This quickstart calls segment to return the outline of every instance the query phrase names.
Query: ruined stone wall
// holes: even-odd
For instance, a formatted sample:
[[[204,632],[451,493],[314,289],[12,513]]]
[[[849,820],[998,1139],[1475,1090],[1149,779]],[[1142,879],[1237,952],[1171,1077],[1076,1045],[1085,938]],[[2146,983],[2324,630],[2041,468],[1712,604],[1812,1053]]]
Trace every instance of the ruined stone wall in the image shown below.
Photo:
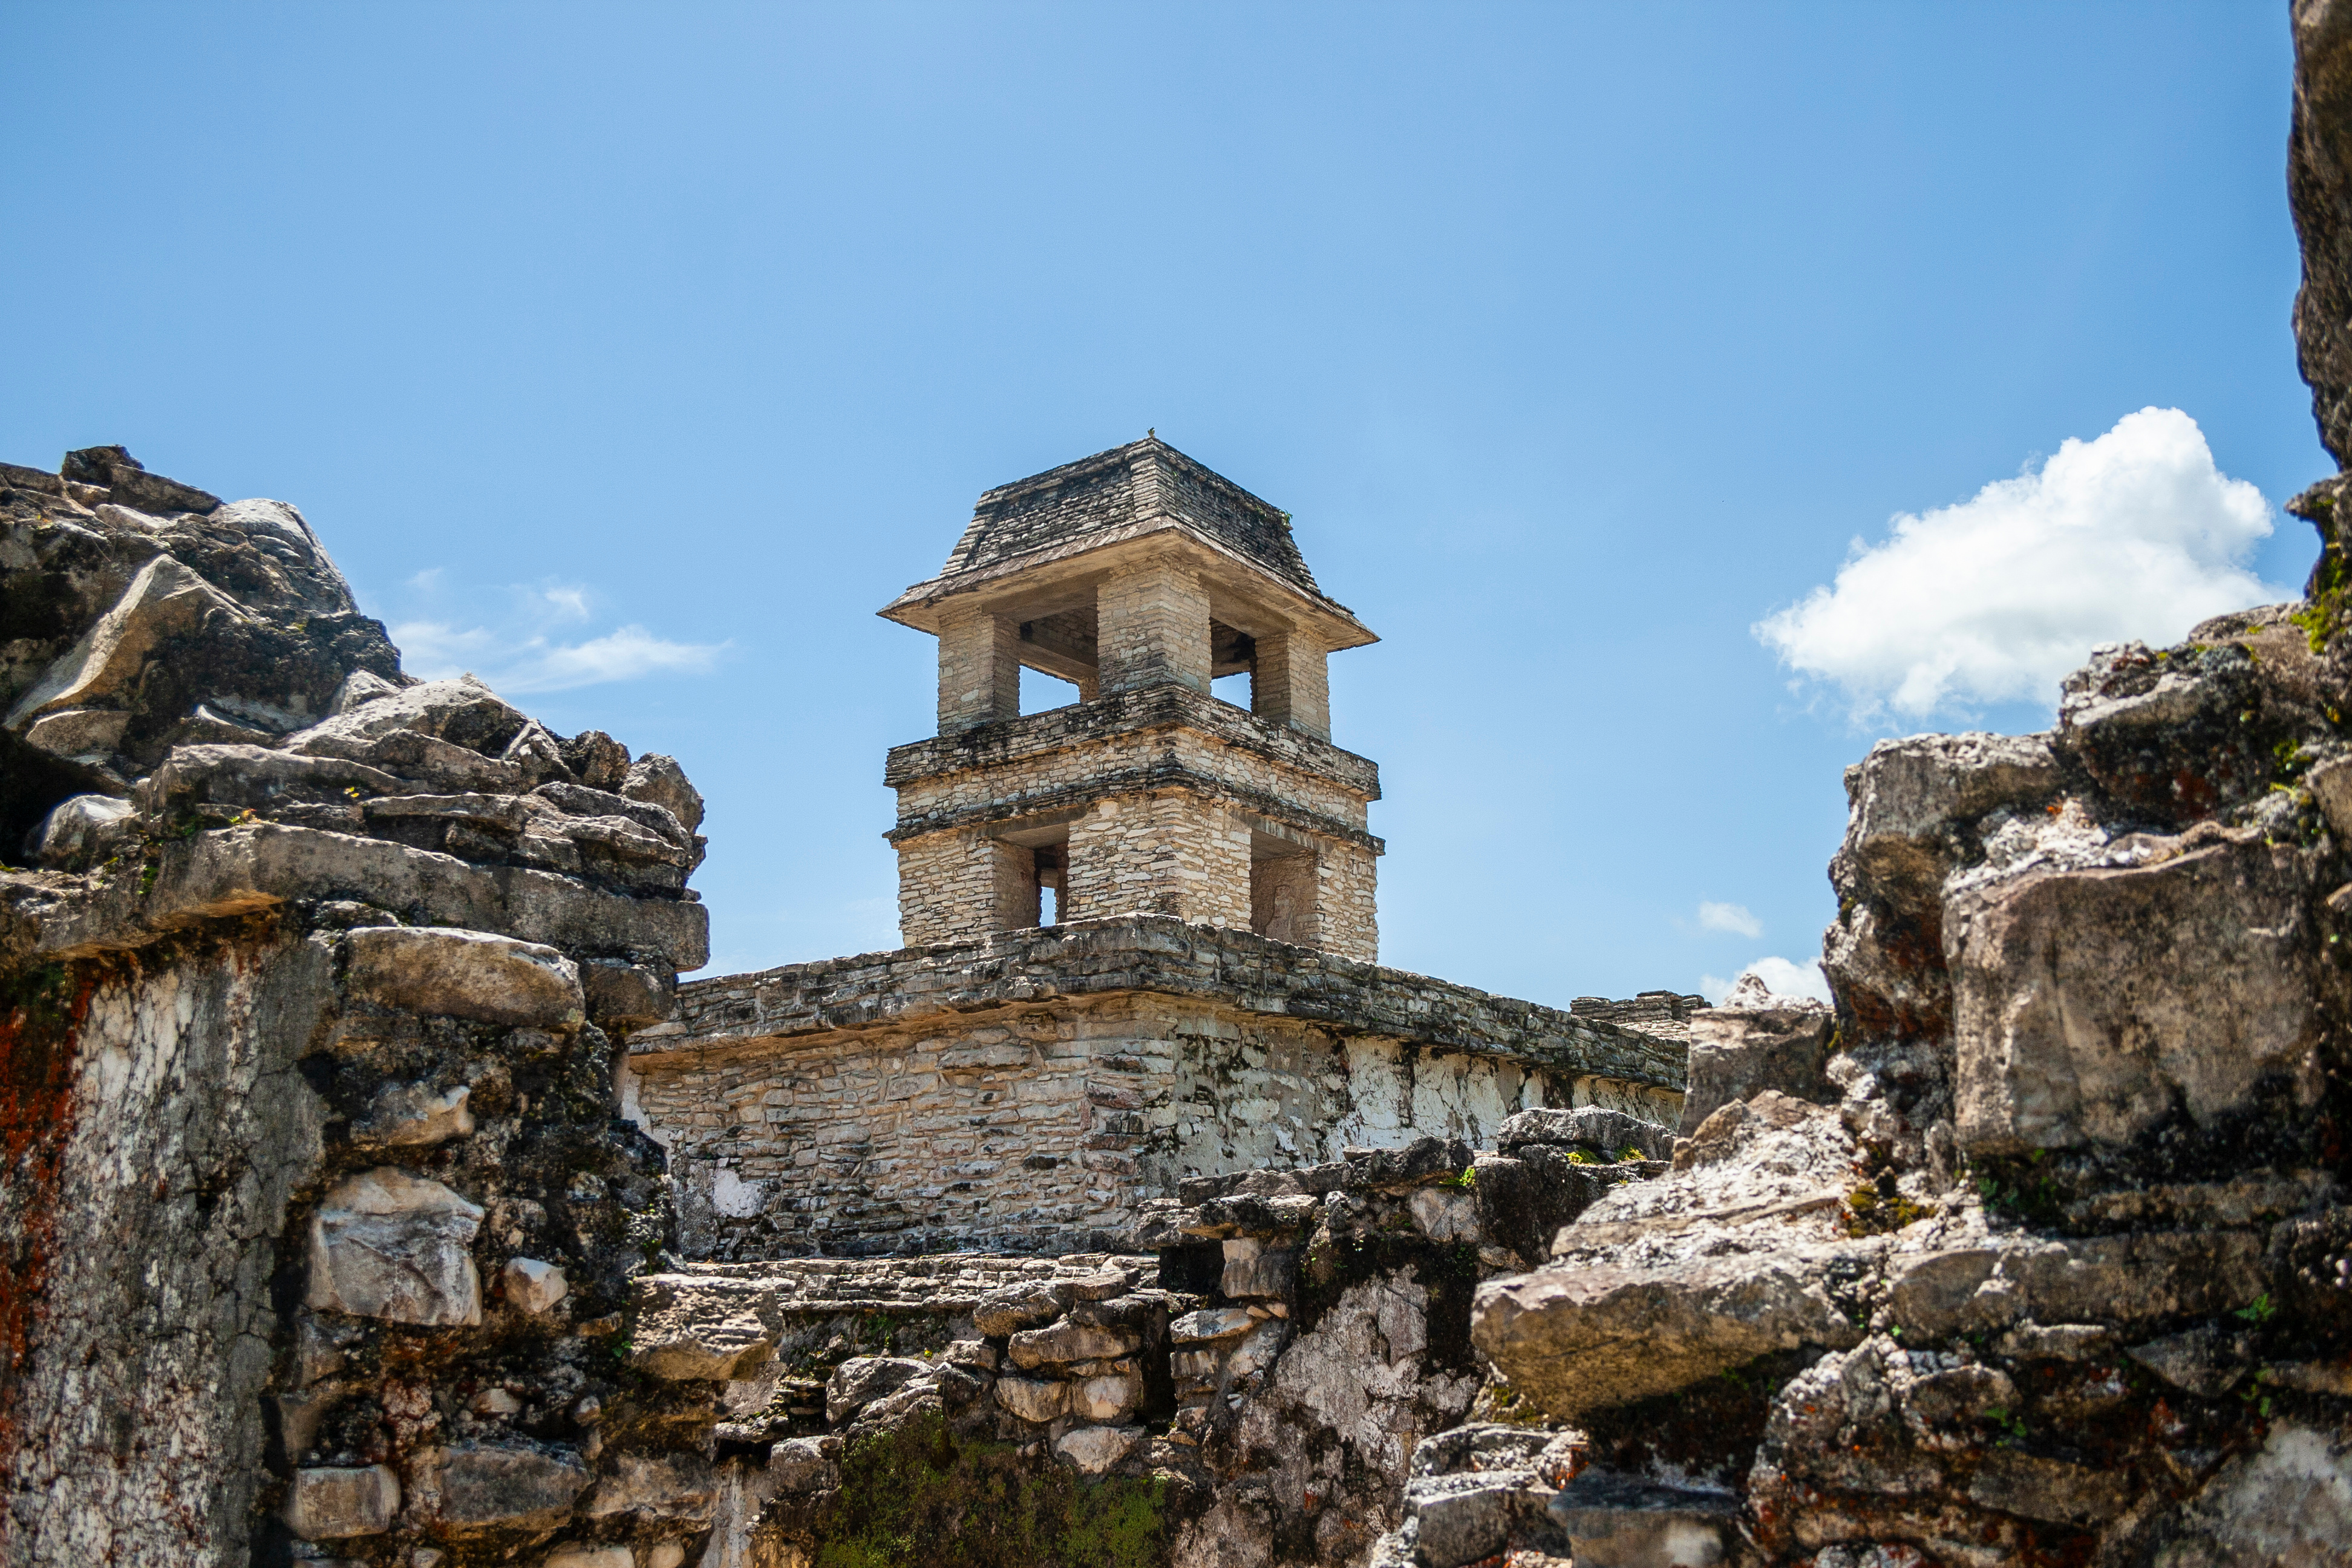
[[[1038,1258],[963,1254],[889,1261],[824,1258],[681,1266],[638,1281],[632,1364],[712,1414],[718,1440],[761,1465],[729,1499],[726,1529],[761,1563],[962,1561],[984,1568],[1089,1562],[1192,1568],[1361,1563],[1402,1514],[1415,1448],[1472,1410],[1483,1379],[1467,1331],[1474,1287],[1615,1185],[1660,1172],[1665,1130],[1610,1111],[1522,1114],[1498,1130],[1501,1153],[1425,1138],[1394,1150],[1186,1182],[1180,1195],[1154,1204],[1139,1240],[1152,1251]]]
[[[1292,940],[1359,959],[1377,957],[1376,872],[1381,842],[1365,830],[1369,801],[1378,797],[1378,773],[1370,763],[1293,730],[1182,688],[1163,686],[895,749],[885,775],[899,794],[898,824],[890,836],[899,853],[901,931],[908,944],[960,940],[1004,928],[1004,903],[980,866],[1003,828],[1065,828],[1068,857],[1063,920],[1150,912],[1236,929],[1251,928],[1251,846],[1257,836],[1281,839],[1318,858],[1318,918]]]
[[[325,1111],[297,1069],[333,1000],[331,954],[268,920],[184,938],[133,958],[19,972],[5,1037],[11,1079],[9,1196],[1,1207],[11,1244],[6,1394],[0,1462],[13,1461],[0,1531],[11,1562],[238,1562],[247,1515],[269,1484],[264,1400],[279,1321],[272,1295],[276,1239],[321,1166]],[[27,1161],[25,1141],[49,1145]]]
[[[1229,930],[1249,928],[1251,835],[1246,823],[1187,790],[1170,790],[1098,799],[1069,826],[1068,863],[1064,883],[1067,920],[1100,919],[1130,913],[1158,914]]]
[[[1131,706],[1074,705],[1108,710],[1101,716],[1058,710],[1015,721],[1023,732],[999,745],[966,752],[935,742],[894,749],[887,775],[898,795],[898,832],[910,836],[981,816],[1002,821],[1073,805],[1160,782],[1182,782],[1324,836],[1362,835],[1378,782],[1370,763],[1205,696],[1145,704],[1139,692]]]
[[[1136,994],[1055,1006],[1032,1006],[801,1041],[770,1053],[725,1053],[709,1062],[684,1052],[642,1051],[633,1091],[643,1124],[670,1150],[678,1185],[682,1244],[688,1257],[754,1257],[803,1249],[845,1252],[967,1247],[1040,1252],[1121,1244],[1146,1198],[1173,1196],[1179,1179],[1288,1159],[1335,1160],[1347,1146],[1383,1144],[1428,1131],[1482,1142],[1508,1114],[1530,1105],[1577,1103],[1577,1080],[1499,1058],[1441,1054],[1186,999]]]
[[[908,950],[693,984],[680,989],[681,1017],[632,1036],[628,1092],[635,1117],[673,1155],[688,1255],[748,1258],[818,1247],[830,1252],[971,1247],[1038,1251],[1121,1245],[1146,1201],[1172,1195],[1182,1178],[1283,1161],[1337,1159],[1349,1146],[1386,1146],[1430,1133],[1482,1144],[1507,1116],[1528,1106],[1611,1104],[1670,1123],[1681,1102],[1680,1053],[1647,1037],[1436,982],[1229,932],[1145,920],[1081,923],[945,950]]]
[[[705,962],[705,919],[683,882],[698,856],[699,798],[668,758],[636,759],[603,734],[556,738],[473,681],[418,683],[404,676],[297,511],[276,501],[223,503],[106,448],[72,455],[62,475],[0,468],[0,541],[12,599],[43,612],[16,625],[0,740],[16,831],[0,870],[0,1121],[7,1162],[0,1214],[0,1563],[456,1563],[515,1558],[587,1568],[730,1562],[710,1521],[730,1481],[711,1468],[707,1429],[640,1395],[614,1356],[631,1278],[671,1237],[659,1148],[614,1119],[617,1040],[669,1012],[676,970]]]

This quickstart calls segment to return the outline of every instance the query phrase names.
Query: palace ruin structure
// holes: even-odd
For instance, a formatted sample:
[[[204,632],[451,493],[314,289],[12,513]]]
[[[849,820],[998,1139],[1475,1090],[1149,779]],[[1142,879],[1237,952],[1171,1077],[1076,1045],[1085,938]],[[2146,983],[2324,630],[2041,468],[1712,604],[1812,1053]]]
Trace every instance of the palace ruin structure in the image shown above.
[[[987,491],[940,574],[908,589],[880,613],[939,637],[939,735],[890,750],[905,949],[686,984],[677,1018],[630,1036],[627,1091],[645,1128],[670,1152],[688,1255],[728,1258],[982,1247],[1072,1252],[1128,1245],[1147,1203],[1173,1199],[1182,1180],[1433,1136],[1482,1146],[1510,1114],[1533,1107],[1614,1106],[1671,1125],[1680,1104],[1682,1047],[1672,1005],[1655,1008],[1664,1029],[1508,1000],[1376,965],[1378,840],[1366,828],[1378,768],[1333,744],[1325,658],[1373,635],[1316,584],[1283,512],[1160,441],[1150,438]],[[1021,716],[1017,678],[1024,666],[1076,683],[1076,704]],[[1213,678],[1247,673],[1249,711],[1213,694]],[[1045,889],[1058,918],[1039,925]]]
[[[1323,661],[1371,635],[1318,586],[1278,510],[1150,439],[988,492],[944,569],[883,612],[940,639],[940,734],[893,750],[904,948],[679,984],[709,960],[701,799],[679,764],[593,731],[559,737],[475,679],[415,679],[293,506],[218,498],[98,447],[0,483],[0,1568],[160,1563],[211,1568],[2344,1568],[2352,1523],[2352,470],[2294,499],[2322,546],[2303,599],[2210,619],[2176,647],[2106,646],[2064,683],[2050,731],[1888,740],[1850,771],[1822,1005],[1742,984],[1718,1006],[1664,993],[1552,1010],[1378,963],[1374,764],[1335,746]],[[2290,191],[2305,255],[2297,336],[2327,451],[2352,460],[2352,15],[2300,3]],[[1022,668],[1076,682],[1076,704],[1020,715]],[[1211,688],[1247,671],[1247,710]]]

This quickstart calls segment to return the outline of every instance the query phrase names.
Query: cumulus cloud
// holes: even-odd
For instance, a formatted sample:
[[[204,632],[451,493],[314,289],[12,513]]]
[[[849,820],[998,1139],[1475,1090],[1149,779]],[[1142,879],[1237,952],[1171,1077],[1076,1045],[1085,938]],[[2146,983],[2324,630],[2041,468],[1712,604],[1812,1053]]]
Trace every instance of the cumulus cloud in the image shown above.
[[[1893,712],[1913,720],[1935,710],[2022,698],[2054,701],[2057,682],[2099,643],[2137,638],[2157,643],[2177,641],[2200,618],[2290,595],[2245,569],[2251,552],[2273,529],[2270,506],[2253,485],[2221,474],[2197,423],[2182,410],[2148,407],[2125,417],[2091,442],[2069,437],[2039,470],[1987,485],[1971,500],[1922,514],[1896,514],[1890,537],[1876,545],[1855,540],[1834,582],[1764,618],[1752,630],[1791,670],[1838,688],[1860,720]]]
[[[471,604],[472,615],[425,614],[396,622],[389,629],[407,670],[431,679],[471,671],[502,693],[514,696],[557,691],[662,674],[692,674],[711,668],[730,645],[689,643],[664,638],[635,623],[573,641],[555,634],[594,618],[591,592],[583,586],[559,584],[457,592]],[[446,598],[437,567],[414,576],[404,585],[428,599]]]
[[[1734,903],[1702,900],[1698,906],[1698,922],[1702,929],[1734,933],[1753,939],[1762,935],[1762,924],[1746,907]]]
[[[1776,955],[1756,960],[1729,979],[1711,974],[1703,975],[1697,988],[1711,1003],[1720,1003],[1742,975],[1755,973],[1770,991],[1778,994],[1812,998],[1825,1003],[1831,1000],[1828,984],[1818,960],[1799,963]]]

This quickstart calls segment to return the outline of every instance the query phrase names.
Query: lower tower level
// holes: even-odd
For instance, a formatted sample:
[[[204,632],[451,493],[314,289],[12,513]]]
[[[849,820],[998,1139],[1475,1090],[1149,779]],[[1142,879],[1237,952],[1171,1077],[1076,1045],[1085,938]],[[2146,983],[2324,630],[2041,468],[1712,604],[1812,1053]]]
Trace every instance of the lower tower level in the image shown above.
[[[989,491],[940,575],[908,589],[881,613],[939,637],[939,736],[892,750],[885,777],[897,793],[902,937],[911,947],[1039,926],[1050,896],[1055,921],[1160,914],[1368,961],[1377,958],[1376,862],[1383,845],[1368,829],[1368,805],[1380,795],[1376,765],[1331,744],[1326,660],[1330,652],[1376,640],[1349,611],[1321,593],[1292,540],[1287,515],[1153,438]],[[1019,677],[1024,667],[1075,682],[1080,701],[1043,714],[1019,715]],[[1247,674],[1248,710],[1212,695],[1216,677]]]

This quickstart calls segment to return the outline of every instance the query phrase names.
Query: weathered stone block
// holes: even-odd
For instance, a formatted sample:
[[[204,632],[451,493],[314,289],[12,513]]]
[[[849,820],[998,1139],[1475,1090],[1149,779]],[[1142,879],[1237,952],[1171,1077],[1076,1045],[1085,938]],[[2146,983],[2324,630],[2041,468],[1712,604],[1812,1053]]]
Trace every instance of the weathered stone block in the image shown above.
[[[468,1247],[485,1212],[443,1185],[385,1166],[347,1180],[326,1194],[311,1225],[308,1305],[411,1323],[468,1325],[481,1321],[479,1279]]]
[[[931,1370],[928,1363],[909,1358],[863,1356],[846,1359],[836,1367],[826,1384],[825,1404],[828,1421],[838,1426],[865,1406],[889,1394]]]
[[[2254,842],[2217,845],[2151,867],[2032,875],[1955,898],[1945,933],[1954,987],[1958,1126],[1963,1146],[1982,1153],[2126,1142],[2181,1110],[2200,1124],[2250,1105],[2267,1080],[2303,1085],[2315,1037],[2311,940],[2304,908],[2309,878],[2298,850]]]
[[[1561,1265],[1480,1286],[1474,1308],[1472,1339],[1539,1408],[1567,1417],[1668,1393],[1766,1353],[1807,1345],[1843,1348],[1858,1342],[1863,1332],[1832,1300],[1809,1266],[1792,1258],[1768,1255],[1699,1259],[1652,1268]]]
[[[1402,1507],[1407,1517],[1417,1521],[1416,1545],[1428,1568],[1453,1568],[1502,1552],[1517,1531],[1541,1516],[1551,1494],[1530,1470],[1502,1468],[1470,1473],[1415,1478],[1406,1482]]]
[[[1127,1457],[1147,1435],[1141,1426],[1097,1426],[1078,1427],[1061,1437],[1055,1445],[1055,1452],[1084,1474],[1096,1475],[1105,1473]]]
[[[710,1464],[698,1454],[670,1452],[653,1454],[625,1453],[611,1460],[584,1511],[593,1519],[627,1512],[648,1518],[702,1521],[711,1518],[717,1489]]]
[[[1065,1320],[1046,1328],[1022,1331],[1012,1336],[1007,1349],[1013,1363],[1024,1369],[1094,1360],[1113,1359],[1129,1354],[1140,1346],[1141,1337],[1133,1331]]]
[[[1587,1470],[1560,1489],[1549,1504],[1549,1516],[1569,1534],[1577,1568],[1710,1568],[1737,1562],[1742,1546],[1738,1529],[1738,1500],[1729,1493],[1663,1486],[1597,1470]]]
[[[593,1482],[593,1475],[571,1450],[465,1444],[420,1455],[416,1469],[427,1479],[430,1515],[446,1528],[461,1531],[493,1529],[549,1530],[562,1524],[571,1515],[575,1502]]]
[[[344,1539],[388,1531],[400,1506],[401,1489],[396,1473],[385,1465],[359,1468],[326,1468],[297,1469],[289,1487],[283,1514],[288,1529],[303,1540]]]
[[[440,927],[370,927],[348,933],[349,983],[357,993],[383,1005],[422,1013],[462,1017],[499,1024],[570,1031],[583,1022],[585,1003],[578,966],[553,948],[480,931]]]
[[[1117,1424],[1129,1419],[1139,1405],[1143,1393],[1143,1381],[1139,1373],[1122,1373],[1082,1379],[1072,1384],[1071,1411],[1082,1420],[1100,1424]]]
[[[569,1289],[563,1269],[553,1264],[533,1258],[510,1258],[501,1272],[501,1283],[509,1304],[524,1312],[539,1316],[549,1311],[563,1300]]]
[[[1047,1423],[1068,1412],[1072,1384],[1063,1382],[1006,1376],[999,1378],[995,1385],[996,1399],[1005,1409],[1024,1420],[1040,1424]]]

